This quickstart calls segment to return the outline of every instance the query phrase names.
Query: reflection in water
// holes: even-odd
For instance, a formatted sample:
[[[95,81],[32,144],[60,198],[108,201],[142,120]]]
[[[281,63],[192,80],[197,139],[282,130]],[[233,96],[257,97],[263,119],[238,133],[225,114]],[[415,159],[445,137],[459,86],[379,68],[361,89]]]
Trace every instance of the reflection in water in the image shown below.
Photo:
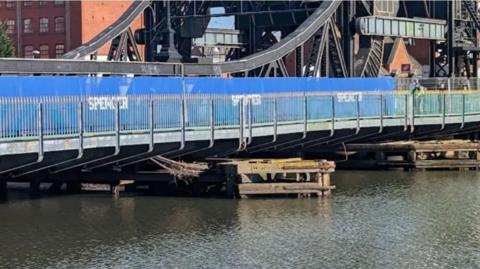
[[[333,196],[325,199],[260,199],[256,200],[196,199],[145,197],[123,197],[117,200],[104,195],[87,195],[56,197],[33,200],[15,199],[0,205],[0,268],[227,268],[317,268],[321,267],[388,268],[480,268],[480,179],[476,172],[439,172],[417,173],[391,172],[338,172],[333,176],[338,189]]]

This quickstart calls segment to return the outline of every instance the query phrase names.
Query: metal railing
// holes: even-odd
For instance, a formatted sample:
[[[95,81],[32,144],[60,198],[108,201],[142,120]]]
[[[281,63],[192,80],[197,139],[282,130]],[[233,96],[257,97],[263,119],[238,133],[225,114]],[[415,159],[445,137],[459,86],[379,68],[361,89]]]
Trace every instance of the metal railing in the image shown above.
[[[462,78],[395,78],[396,85],[396,89],[400,91],[409,91],[416,81],[427,90],[442,91],[451,91],[472,90],[476,90],[480,89],[480,78],[471,78],[469,79],[464,77]]]
[[[239,128],[246,125],[255,127],[288,124],[293,123],[336,122],[346,120],[381,118],[389,118],[420,117],[450,116],[480,113],[480,91],[462,91],[428,92],[423,95],[412,95],[409,91],[390,93],[338,93],[332,94],[316,93],[275,94],[239,96],[221,95],[193,95],[117,96],[74,97],[0,98],[0,141],[23,140],[34,140],[41,136],[46,139],[58,137],[79,136],[96,136],[112,134],[147,133],[152,129],[156,132],[163,132],[183,130]]]

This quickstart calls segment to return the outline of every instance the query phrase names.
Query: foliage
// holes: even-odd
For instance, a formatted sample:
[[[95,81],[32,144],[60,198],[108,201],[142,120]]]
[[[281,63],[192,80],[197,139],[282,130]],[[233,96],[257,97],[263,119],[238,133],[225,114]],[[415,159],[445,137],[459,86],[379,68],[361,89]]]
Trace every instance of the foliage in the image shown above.
[[[4,24],[0,24],[0,58],[12,57],[14,52],[13,49],[13,45],[12,47],[11,41],[7,33],[6,32],[6,28]]]

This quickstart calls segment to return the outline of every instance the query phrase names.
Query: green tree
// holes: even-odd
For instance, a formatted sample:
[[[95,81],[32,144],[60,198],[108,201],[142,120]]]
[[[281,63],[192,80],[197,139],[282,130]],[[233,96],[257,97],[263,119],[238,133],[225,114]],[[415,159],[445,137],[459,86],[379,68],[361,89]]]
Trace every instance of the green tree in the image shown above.
[[[9,36],[8,38],[8,34],[6,32],[6,28],[4,24],[0,24],[0,58],[5,58],[14,56],[13,55],[13,48]]]

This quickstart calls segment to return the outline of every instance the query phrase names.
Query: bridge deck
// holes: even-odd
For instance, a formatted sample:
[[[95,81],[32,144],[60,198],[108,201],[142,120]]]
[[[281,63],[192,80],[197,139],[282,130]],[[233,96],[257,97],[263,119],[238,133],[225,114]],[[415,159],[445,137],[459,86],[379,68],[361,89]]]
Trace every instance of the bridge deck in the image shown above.
[[[372,137],[376,132],[380,137],[394,129],[410,133],[423,126],[435,126],[439,132],[449,129],[459,131],[468,125],[471,130],[480,120],[480,92],[452,92],[447,94],[437,93],[416,97],[406,93],[386,94],[353,94],[353,96],[320,94],[263,95],[233,99],[229,96],[131,96],[126,99],[117,98],[102,100],[102,107],[97,107],[82,97],[57,97],[53,99],[37,98],[24,99],[6,98],[0,100],[0,119],[2,123],[0,130],[0,173],[10,173],[17,170],[24,172],[54,167],[56,163],[46,162],[45,156],[51,153],[76,152],[69,160],[57,160],[57,162],[74,162],[102,165],[141,160],[155,154],[177,152],[183,156],[205,150],[203,157],[217,155],[207,151],[227,140],[236,145],[230,153],[246,151],[260,151],[279,144],[289,147],[315,137],[333,136],[338,132],[349,131],[353,134],[336,142],[347,141],[367,129]],[[28,155],[31,159],[33,154],[32,160],[9,165],[8,159],[12,156]],[[108,148],[114,151],[103,157],[86,156],[85,151],[96,150],[108,153]],[[143,151],[130,153],[129,149],[138,146],[147,147]],[[280,137],[291,137],[283,142]],[[193,144],[188,151],[186,144]]]

